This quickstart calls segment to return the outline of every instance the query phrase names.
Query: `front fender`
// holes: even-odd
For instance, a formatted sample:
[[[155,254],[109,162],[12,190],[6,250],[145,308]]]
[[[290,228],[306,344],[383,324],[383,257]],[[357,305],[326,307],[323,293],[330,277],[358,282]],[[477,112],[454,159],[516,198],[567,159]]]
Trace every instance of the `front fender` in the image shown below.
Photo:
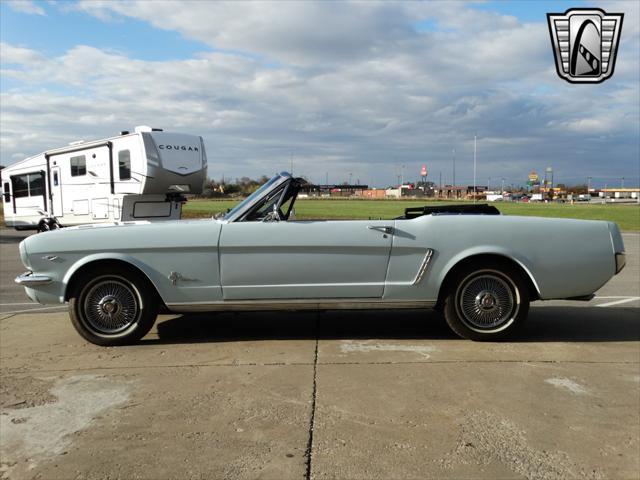
[[[143,262],[133,256],[121,253],[106,252],[104,253],[97,253],[83,257],[78,260],[68,269],[61,282],[63,287],[64,300],[68,300],[68,286],[73,276],[83,267],[93,262],[106,260],[113,261],[121,261],[132,265],[142,272],[153,286],[154,284],[150,267]]]

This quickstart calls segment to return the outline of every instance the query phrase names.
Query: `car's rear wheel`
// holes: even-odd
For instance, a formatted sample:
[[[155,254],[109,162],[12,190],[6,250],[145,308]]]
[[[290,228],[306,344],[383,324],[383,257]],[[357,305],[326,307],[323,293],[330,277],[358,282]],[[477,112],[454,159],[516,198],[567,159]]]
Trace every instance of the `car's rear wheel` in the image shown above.
[[[478,341],[488,341],[499,340],[511,335],[522,325],[528,314],[530,298],[527,282],[517,269],[506,263],[499,262],[493,265],[475,263],[459,270],[452,279],[444,300],[444,315],[450,328],[461,337]]]
[[[134,343],[147,334],[154,324],[157,315],[158,305],[156,294],[146,279],[133,270],[109,267],[97,269],[75,280],[69,303],[69,311],[72,323],[80,335],[91,343],[104,346],[110,346]]]

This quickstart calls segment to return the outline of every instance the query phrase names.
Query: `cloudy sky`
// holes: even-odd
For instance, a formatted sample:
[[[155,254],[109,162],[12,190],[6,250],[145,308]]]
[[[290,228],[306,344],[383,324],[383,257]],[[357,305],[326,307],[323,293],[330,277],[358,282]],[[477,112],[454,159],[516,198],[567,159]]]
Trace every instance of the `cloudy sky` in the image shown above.
[[[473,135],[478,135],[478,184],[501,182],[524,184],[530,170],[553,166],[556,181],[578,184],[591,175],[596,186],[640,183],[640,2],[470,2],[260,2],[78,1],[4,1],[0,1],[0,152],[2,165],[72,141],[104,138],[139,124],[203,135],[207,149],[210,175],[215,178],[269,174],[291,168],[316,182],[349,180],[383,187],[394,182],[404,166],[405,178],[416,179],[422,164],[427,164],[430,180],[451,183],[454,148],[457,184],[472,183]],[[545,13],[590,5],[625,14],[614,77],[599,85],[572,85],[556,76]]]

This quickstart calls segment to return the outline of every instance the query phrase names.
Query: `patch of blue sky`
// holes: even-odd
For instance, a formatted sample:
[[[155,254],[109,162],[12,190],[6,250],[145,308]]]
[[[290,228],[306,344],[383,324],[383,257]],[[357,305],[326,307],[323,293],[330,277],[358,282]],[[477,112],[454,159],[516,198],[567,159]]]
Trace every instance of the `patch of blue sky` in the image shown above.
[[[571,1],[563,0],[524,0],[502,1],[498,0],[471,4],[471,8],[479,10],[495,12],[500,14],[513,16],[523,23],[540,22],[546,22],[546,13],[562,13],[571,8],[586,8],[594,6],[593,2],[586,2],[582,0],[575,0]]]
[[[12,10],[6,2],[0,2],[0,39],[4,42],[32,49],[50,57],[61,55],[78,45],[85,45],[113,52],[119,52],[131,58],[150,61],[178,60],[192,58],[198,53],[213,51],[210,47],[204,43],[188,39],[176,32],[157,28],[146,22],[116,15],[110,21],[104,21],[79,11],[65,10],[44,2],[39,2],[39,6],[45,10],[46,15],[32,15]]]
[[[414,29],[419,32],[432,32],[442,30],[438,23],[436,19],[430,18],[426,19],[418,22],[414,25]]]
[[[7,77],[5,74],[0,77],[0,91],[4,92],[10,90],[14,90],[23,87],[23,82],[15,79]]]

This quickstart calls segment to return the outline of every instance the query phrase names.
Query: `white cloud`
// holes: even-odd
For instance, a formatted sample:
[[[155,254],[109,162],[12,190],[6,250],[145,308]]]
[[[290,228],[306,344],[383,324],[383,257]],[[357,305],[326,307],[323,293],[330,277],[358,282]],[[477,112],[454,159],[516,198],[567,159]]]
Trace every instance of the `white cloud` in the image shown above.
[[[30,0],[8,0],[7,5],[12,9],[18,12],[30,14],[42,15],[43,17],[45,14],[45,10],[34,1]]]
[[[33,66],[37,63],[42,63],[44,60],[44,56],[38,52],[30,49],[9,44],[4,42],[0,42],[0,56],[3,64],[10,64],[29,65]]]
[[[111,21],[124,14],[208,43],[213,50],[185,60],[146,61],[129,58],[121,53],[78,44],[60,56],[47,58],[36,51],[10,44],[2,44],[3,76],[20,85],[3,92],[0,116],[2,162],[19,152],[35,152],[81,138],[101,138],[141,123],[204,135],[213,176],[258,175],[288,168],[293,153],[297,171],[322,182],[327,171],[331,172],[331,181],[344,180],[350,171],[363,182],[384,185],[395,178],[394,164],[406,164],[408,173],[426,162],[433,175],[450,179],[451,148],[457,148],[458,181],[469,181],[473,132],[479,135],[481,178],[493,175],[524,181],[529,170],[552,164],[559,171],[587,171],[595,177],[637,170],[639,116],[638,58],[629,54],[638,50],[638,36],[628,36],[614,78],[601,85],[571,86],[556,76],[545,20],[522,24],[517,19],[448,3],[407,4],[367,3],[238,3],[81,2],[76,8]],[[431,19],[440,27],[417,31],[416,22]],[[36,131],[37,138],[26,137]]]

